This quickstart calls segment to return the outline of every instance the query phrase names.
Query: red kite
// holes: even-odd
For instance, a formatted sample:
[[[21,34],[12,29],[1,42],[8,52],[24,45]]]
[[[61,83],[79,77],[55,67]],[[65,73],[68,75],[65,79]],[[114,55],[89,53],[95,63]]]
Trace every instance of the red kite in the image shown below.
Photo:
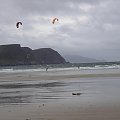
[[[54,25],[55,21],[58,21],[58,18],[54,18],[52,22]]]

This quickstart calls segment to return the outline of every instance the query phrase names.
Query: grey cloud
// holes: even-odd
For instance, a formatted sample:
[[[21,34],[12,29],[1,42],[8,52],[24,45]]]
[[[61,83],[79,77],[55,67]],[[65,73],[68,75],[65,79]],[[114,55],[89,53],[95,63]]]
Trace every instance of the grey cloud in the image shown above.
[[[120,49],[120,38],[119,34],[120,28],[120,1],[118,0],[59,0],[23,0],[25,1],[19,0],[0,0],[0,38],[0,44],[6,44],[19,43],[23,46],[28,46],[34,49],[34,48],[47,47],[51,47],[56,50],[63,54],[67,54],[70,53],[75,54],[79,54],[84,56],[89,57],[104,59],[120,59],[118,52]],[[60,21],[57,25],[53,26],[51,23],[51,18],[54,16],[59,16]],[[23,27],[19,30],[15,28],[16,21],[23,21]],[[83,5],[89,5],[92,7],[87,11],[79,7]],[[73,20],[74,23],[67,21],[61,23],[61,19],[66,17]],[[85,15],[88,19],[86,23],[84,18],[82,22],[78,19],[83,17]],[[47,33],[50,32],[50,34]]]
[[[21,15],[24,14],[22,15],[27,14],[25,15],[30,14],[54,14],[52,15],[57,14],[63,14],[61,15],[69,14],[69,15],[73,13],[76,14],[78,13],[76,12],[80,12],[77,7],[79,6],[77,5],[83,4],[87,4],[96,5],[104,1],[102,0],[60,0],[62,1],[54,0],[43,0],[45,1],[37,0],[23,0],[25,1],[17,0],[11,0],[16,9],[16,11],[18,11]],[[70,7],[71,3],[73,6],[74,7]]]

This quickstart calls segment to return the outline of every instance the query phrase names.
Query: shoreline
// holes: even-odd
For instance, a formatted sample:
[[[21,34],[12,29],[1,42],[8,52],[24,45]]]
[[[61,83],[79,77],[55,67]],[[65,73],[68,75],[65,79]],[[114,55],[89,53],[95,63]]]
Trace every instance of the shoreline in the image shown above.
[[[64,71],[46,71],[48,72],[44,71],[40,72],[41,71],[31,71],[23,72],[25,71],[21,72],[11,72],[5,73],[7,72],[0,73],[0,80],[12,80],[10,79],[15,80],[53,80],[68,79],[73,79],[77,78],[75,79],[79,78],[77,79],[86,78],[94,78],[109,77],[120,77],[120,69],[114,69],[110,70],[80,70]]]

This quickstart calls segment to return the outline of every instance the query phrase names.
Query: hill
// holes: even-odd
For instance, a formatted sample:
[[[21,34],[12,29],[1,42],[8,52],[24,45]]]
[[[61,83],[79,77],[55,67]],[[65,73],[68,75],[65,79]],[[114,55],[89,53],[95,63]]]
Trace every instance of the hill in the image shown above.
[[[69,61],[71,63],[88,63],[101,62],[106,62],[103,60],[99,60],[92,58],[85,57],[78,55],[64,55],[64,59],[65,57],[66,61]]]
[[[0,45],[0,65],[23,65],[40,64],[57,64],[66,63],[65,59],[56,51],[50,48],[43,48],[32,50],[31,48],[27,47],[21,47],[20,44],[11,44],[7,45]]]

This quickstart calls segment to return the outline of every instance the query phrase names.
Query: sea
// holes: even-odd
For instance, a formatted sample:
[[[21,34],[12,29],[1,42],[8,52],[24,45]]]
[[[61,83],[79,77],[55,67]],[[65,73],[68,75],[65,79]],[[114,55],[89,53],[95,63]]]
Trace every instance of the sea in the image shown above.
[[[22,71],[20,72],[25,71],[45,71],[47,67],[47,70],[52,71],[67,70],[73,70],[77,68],[77,69],[84,70],[94,70],[109,69],[120,69],[120,61],[116,62],[108,62],[92,63],[73,63],[61,64],[57,64],[41,65],[22,65],[18,66],[20,65],[16,66],[0,66],[0,73],[3,72],[18,72]]]

